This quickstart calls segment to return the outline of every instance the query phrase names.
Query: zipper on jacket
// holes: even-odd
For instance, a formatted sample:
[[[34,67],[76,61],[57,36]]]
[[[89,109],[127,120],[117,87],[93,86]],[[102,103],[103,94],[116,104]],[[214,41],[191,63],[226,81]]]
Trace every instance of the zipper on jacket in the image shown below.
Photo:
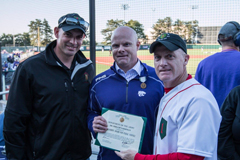
[[[76,88],[74,86],[74,82],[72,82],[72,87],[74,90],[75,92],[76,90]]]
[[[129,82],[127,80],[126,87],[126,103],[128,103],[128,84]]]
[[[65,87],[67,92],[68,92],[68,86],[66,81],[65,83]]]
[[[33,153],[33,159],[35,159],[36,153],[35,155],[35,150]]]

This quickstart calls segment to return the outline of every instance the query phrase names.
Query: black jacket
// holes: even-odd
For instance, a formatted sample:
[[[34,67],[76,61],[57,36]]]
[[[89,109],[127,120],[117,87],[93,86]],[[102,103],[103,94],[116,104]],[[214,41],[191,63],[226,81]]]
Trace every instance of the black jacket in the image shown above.
[[[54,40],[44,51],[35,56],[29,58],[20,64],[15,72],[13,81],[10,90],[7,106],[5,111],[4,128],[3,130],[8,160],[15,159],[38,159],[56,160],[81,159],[87,159],[91,154],[91,137],[87,127],[87,112],[86,114],[90,83],[94,75],[92,62],[86,59],[80,50],[75,56],[77,62],[71,75],[57,62],[52,49],[56,44]]]
[[[240,135],[239,137],[240,129],[240,86],[238,86],[231,90],[231,91],[227,97],[226,98],[222,106],[221,107],[222,120],[219,132],[218,139],[218,158],[221,160],[240,160]]]

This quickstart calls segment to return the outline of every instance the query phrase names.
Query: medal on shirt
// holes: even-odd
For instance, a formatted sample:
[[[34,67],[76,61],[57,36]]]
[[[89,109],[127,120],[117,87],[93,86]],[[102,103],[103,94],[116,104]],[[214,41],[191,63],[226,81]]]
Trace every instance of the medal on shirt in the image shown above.
[[[146,80],[146,77],[144,76],[139,78],[140,82],[142,82],[140,86],[141,86],[142,89],[145,89],[146,87],[146,82],[145,84]]]

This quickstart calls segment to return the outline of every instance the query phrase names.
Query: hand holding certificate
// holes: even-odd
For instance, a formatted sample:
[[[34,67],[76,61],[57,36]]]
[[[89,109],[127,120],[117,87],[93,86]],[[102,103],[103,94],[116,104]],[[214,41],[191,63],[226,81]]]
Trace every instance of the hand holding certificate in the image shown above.
[[[102,115],[106,120],[108,125],[108,129],[106,133],[98,133],[95,143],[97,145],[108,148],[114,150],[120,151],[130,149],[140,152],[143,138],[147,119],[144,117],[142,117],[126,113],[116,111],[103,108],[102,111]]]

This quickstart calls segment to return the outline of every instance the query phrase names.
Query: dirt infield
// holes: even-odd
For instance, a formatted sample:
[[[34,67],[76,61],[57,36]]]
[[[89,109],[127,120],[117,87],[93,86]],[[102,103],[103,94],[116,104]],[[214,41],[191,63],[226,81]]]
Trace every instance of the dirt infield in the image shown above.
[[[112,65],[114,61],[112,56],[108,56],[110,57],[96,57],[96,63],[102,64],[110,66],[112,66]],[[153,55],[148,55],[150,56],[139,56],[137,57],[141,60],[153,60]],[[190,59],[200,58],[203,59],[209,56],[207,55],[190,55]]]

